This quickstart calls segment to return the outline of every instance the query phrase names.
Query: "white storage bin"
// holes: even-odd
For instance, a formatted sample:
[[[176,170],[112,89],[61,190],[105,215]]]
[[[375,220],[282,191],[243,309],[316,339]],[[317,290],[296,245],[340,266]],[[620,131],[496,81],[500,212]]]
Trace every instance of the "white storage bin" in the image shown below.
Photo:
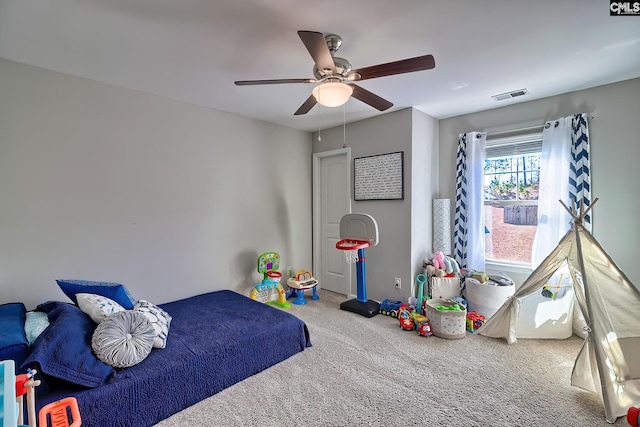
[[[459,297],[461,292],[461,282],[460,277],[442,277],[432,276],[429,280],[429,294],[431,298],[440,299],[449,299]]]
[[[466,337],[466,310],[461,311],[447,310],[439,310],[435,307],[442,306],[452,306],[455,304],[450,301],[438,299],[429,299],[426,305],[426,313],[434,335],[441,338],[452,339],[460,339]]]
[[[475,311],[479,314],[484,316],[487,320],[497,312],[507,299],[514,295],[515,291],[515,286],[512,281],[509,286],[498,285],[493,282],[488,282],[482,283],[475,279],[468,277],[465,281],[465,287],[464,296],[468,304],[467,311]]]

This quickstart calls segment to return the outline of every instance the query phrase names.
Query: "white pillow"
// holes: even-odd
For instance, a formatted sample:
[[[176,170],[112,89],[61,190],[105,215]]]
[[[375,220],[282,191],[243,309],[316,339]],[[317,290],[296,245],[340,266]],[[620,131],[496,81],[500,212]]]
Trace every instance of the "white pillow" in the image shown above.
[[[165,348],[170,325],[172,318],[167,312],[146,300],[138,300],[134,307],[134,311],[137,311],[143,313],[153,326],[157,335],[153,345],[154,348]]]
[[[97,324],[101,323],[105,319],[115,313],[125,310],[120,304],[106,297],[100,295],[87,293],[78,293],[76,295],[78,307],[85,313],[90,316],[93,321]]]
[[[143,314],[132,310],[125,310],[113,314],[98,325],[93,333],[91,345],[94,352],[101,361],[115,368],[125,368],[138,364],[150,354],[156,334],[154,328]]]

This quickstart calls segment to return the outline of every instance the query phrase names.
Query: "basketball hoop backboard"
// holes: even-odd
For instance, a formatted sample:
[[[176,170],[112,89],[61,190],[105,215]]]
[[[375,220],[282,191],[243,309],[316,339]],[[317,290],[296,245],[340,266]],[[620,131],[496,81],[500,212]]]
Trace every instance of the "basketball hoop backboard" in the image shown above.
[[[356,213],[354,214],[348,214],[343,216],[340,222],[340,235],[341,239],[365,240],[369,242],[370,246],[374,246],[378,244],[378,229],[377,224],[374,218],[367,214]]]

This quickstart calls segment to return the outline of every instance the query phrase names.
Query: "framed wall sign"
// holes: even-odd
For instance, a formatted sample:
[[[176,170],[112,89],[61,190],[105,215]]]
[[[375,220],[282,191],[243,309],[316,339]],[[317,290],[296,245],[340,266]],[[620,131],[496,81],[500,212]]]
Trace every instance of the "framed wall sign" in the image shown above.
[[[400,200],[404,199],[403,163],[403,156],[404,152],[395,152],[386,154],[354,158],[354,201],[373,200]]]

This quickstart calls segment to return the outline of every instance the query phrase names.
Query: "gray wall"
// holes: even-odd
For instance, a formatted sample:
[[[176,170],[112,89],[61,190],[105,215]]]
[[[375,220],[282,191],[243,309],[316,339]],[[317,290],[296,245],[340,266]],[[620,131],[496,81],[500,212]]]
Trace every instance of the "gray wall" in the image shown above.
[[[640,169],[637,164],[640,157],[640,79],[630,80],[491,110],[441,120],[439,124],[440,140],[440,164],[453,166],[440,168],[440,193],[447,197],[455,197],[455,160],[457,134],[470,131],[496,131],[543,124],[545,121],[583,112],[594,117],[589,123],[592,177],[592,198],[598,197],[600,200],[593,210],[593,235],[636,286],[640,286],[640,270],[639,255],[640,228],[637,219],[640,208],[640,198],[637,193],[640,180]],[[516,278],[520,281],[526,276],[520,275]]]
[[[332,150],[343,146],[343,127],[323,130],[321,143],[307,133],[0,59],[0,302],[23,301],[31,307],[48,299],[65,299],[55,284],[56,277],[118,281],[126,284],[136,296],[159,303],[217,289],[233,289],[246,294],[259,277],[254,267],[259,253],[272,250],[280,252],[284,266],[311,267],[311,173],[287,176],[285,164],[311,165],[311,152]],[[640,283],[639,249],[640,230],[635,220],[640,204],[635,192],[640,173],[635,163],[640,156],[640,78],[610,85],[438,121],[413,108],[346,125],[346,141],[354,157],[405,151],[405,200],[353,202],[353,212],[371,213],[380,225],[380,245],[367,250],[368,297],[376,299],[399,297],[393,288],[393,276],[403,278],[402,297],[407,298],[423,258],[431,255],[431,198],[454,197],[456,135],[471,130],[495,131],[540,124],[547,120],[583,111],[595,117],[590,123],[593,180],[592,195],[601,199],[594,211],[594,235],[635,284]]]
[[[346,145],[351,148],[352,158],[404,151],[404,200],[366,201],[352,201],[352,213],[368,213],[375,218],[379,229],[379,245],[367,249],[367,295],[369,299],[381,300],[387,298],[409,298],[416,271],[420,273],[422,260],[431,247],[430,200],[437,190],[437,175],[432,172],[437,165],[437,120],[414,109],[406,109],[346,125]],[[345,142],[344,129],[340,127],[320,131],[321,141],[317,141],[317,132],[314,136],[313,153],[341,148]],[[394,277],[400,277],[403,285],[399,296],[394,289]],[[355,272],[353,282],[355,287]]]
[[[412,109],[413,115],[412,138],[412,152],[411,235],[411,273],[412,283],[416,285],[415,279],[416,275],[423,272],[423,259],[433,257],[432,243],[433,239],[432,226],[432,200],[439,197],[438,193],[439,179],[439,146],[438,121],[416,109]],[[416,291],[411,293],[416,296]]]
[[[30,307],[49,299],[66,299],[54,282],[58,277],[122,282],[137,297],[160,303],[209,291],[228,288],[246,294],[261,277],[255,272],[257,256],[264,251],[280,252],[284,266],[311,267],[311,174],[288,175],[286,165],[300,165],[301,170],[311,170],[311,146],[309,133],[270,124],[0,59],[0,302],[23,301]]]

